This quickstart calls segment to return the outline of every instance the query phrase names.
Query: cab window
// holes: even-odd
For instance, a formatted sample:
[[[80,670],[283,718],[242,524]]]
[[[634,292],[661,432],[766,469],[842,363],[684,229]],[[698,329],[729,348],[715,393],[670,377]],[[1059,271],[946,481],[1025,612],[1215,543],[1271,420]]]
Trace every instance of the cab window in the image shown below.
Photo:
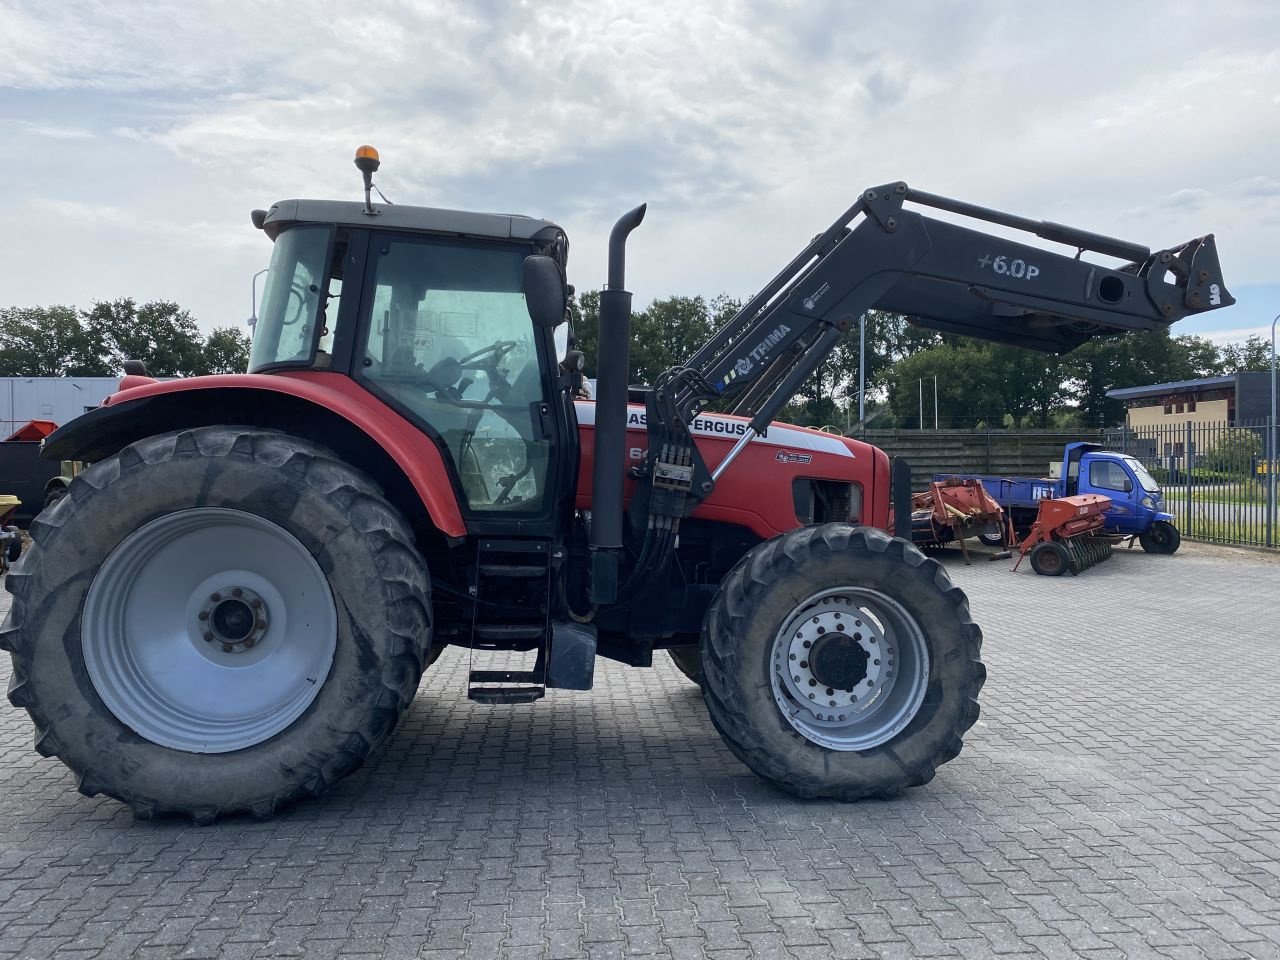
[[[543,506],[549,468],[549,439],[544,437],[539,409],[546,400],[530,318],[522,289],[523,248],[491,244],[384,238],[374,242],[373,277],[361,375],[415,415],[443,440],[454,462],[467,506],[473,511],[539,512]]]
[[[1094,488],[1125,492],[1131,491],[1133,487],[1132,480],[1122,466],[1117,462],[1106,460],[1092,462],[1090,466],[1089,479],[1090,483]]]

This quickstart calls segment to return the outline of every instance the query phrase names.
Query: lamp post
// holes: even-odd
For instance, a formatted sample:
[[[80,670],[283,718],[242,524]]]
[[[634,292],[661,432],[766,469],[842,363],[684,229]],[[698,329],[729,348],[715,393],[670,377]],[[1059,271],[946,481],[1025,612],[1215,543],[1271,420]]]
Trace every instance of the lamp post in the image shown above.
[[[1277,369],[1276,326],[1280,319],[1279,313],[1273,320],[1271,327],[1271,354],[1270,361],[1271,383],[1271,393],[1270,414],[1268,426],[1268,465],[1267,469],[1268,485],[1267,520],[1267,546],[1274,546],[1274,527],[1276,515],[1276,492],[1277,488],[1276,475],[1277,447]]]

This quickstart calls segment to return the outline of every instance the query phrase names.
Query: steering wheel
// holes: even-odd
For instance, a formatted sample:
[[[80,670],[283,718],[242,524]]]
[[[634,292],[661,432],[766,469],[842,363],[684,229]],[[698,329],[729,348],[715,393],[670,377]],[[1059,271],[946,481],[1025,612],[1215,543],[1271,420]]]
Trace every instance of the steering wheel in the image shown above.
[[[488,370],[494,368],[503,357],[518,345],[517,341],[509,340],[499,340],[491,344],[463,357],[458,361],[463,369],[469,369]]]
[[[282,326],[290,326],[295,324],[305,316],[306,298],[308,293],[318,292],[318,288],[313,283],[309,289],[294,281],[290,289],[285,312],[287,317],[289,313],[288,306],[296,297],[297,305],[293,310],[291,318],[282,320]]]

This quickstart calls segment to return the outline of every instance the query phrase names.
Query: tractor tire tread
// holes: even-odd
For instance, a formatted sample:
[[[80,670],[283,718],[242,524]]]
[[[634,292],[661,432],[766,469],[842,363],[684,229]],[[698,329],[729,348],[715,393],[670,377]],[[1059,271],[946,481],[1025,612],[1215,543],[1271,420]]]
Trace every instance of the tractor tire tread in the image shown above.
[[[79,791],[87,796],[108,795],[127,804],[139,820],[168,815],[185,815],[198,825],[209,825],[225,815],[245,813],[262,818],[304,797],[316,797],[360,765],[384,741],[414,697],[430,646],[430,590],[425,567],[406,522],[384,499],[376,484],[322,447],[280,431],[249,427],[207,426],[145,438],[80,473],[68,486],[67,494],[42,512],[30,525],[31,545],[4,581],[14,600],[0,635],[14,665],[8,693],[11,704],[28,710],[36,729],[36,748],[43,756],[58,757],[73,770]],[[81,501],[102,491],[134,470],[178,457],[242,458],[299,478],[314,490],[341,503],[354,529],[371,539],[388,610],[387,629],[389,647],[379,679],[382,686],[377,707],[358,716],[359,724],[340,740],[343,747],[327,756],[311,756],[310,765],[287,790],[262,793],[249,792],[235,802],[220,806],[160,801],[119,787],[116,771],[71,762],[54,732],[50,717],[59,705],[39,703],[26,682],[34,633],[27,626],[39,611],[29,610],[28,590],[46,551],[56,543]]]
[[[747,554],[727,575],[705,618],[702,639],[704,675],[703,691],[713,722],[734,754],[757,773],[789,792],[803,798],[832,798],[844,801],[896,798],[905,788],[923,785],[934,778],[937,767],[960,754],[964,734],[980,717],[979,695],[987,674],[981,659],[982,633],[970,616],[967,598],[938,561],[927,557],[906,540],[894,538],[877,529],[833,523],[802,528],[781,535]],[[848,552],[865,556],[884,555],[886,559],[912,569],[935,586],[958,624],[962,641],[961,654],[967,662],[963,707],[935,754],[907,765],[893,750],[894,741],[875,750],[894,757],[900,774],[882,781],[835,785],[819,776],[806,776],[762,745],[742,688],[730,679],[743,653],[741,638],[745,637],[761,596],[780,577],[825,556]]]

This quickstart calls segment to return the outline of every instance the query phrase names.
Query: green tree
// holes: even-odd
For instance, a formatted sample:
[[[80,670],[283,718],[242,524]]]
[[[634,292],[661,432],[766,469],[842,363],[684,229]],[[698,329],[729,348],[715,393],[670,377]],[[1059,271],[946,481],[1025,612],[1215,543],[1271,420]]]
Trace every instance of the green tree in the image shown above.
[[[114,370],[122,370],[124,361],[130,359],[143,360],[149,374],[156,377],[197,375],[204,368],[202,353],[204,344],[195,321],[187,311],[170,301],[151,301],[138,306],[132,298],[120,298],[113,301],[98,301],[85,315],[88,326],[106,345],[107,355]]]
[[[1270,344],[1260,336],[1250,336],[1244,343],[1228,344],[1221,348],[1222,372],[1226,373],[1249,372],[1261,372],[1270,370]]]
[[[200,375],[211,374],[244,373],[248,367],[251,344],[251,338],[234,327],[216,328],[205,338],[201,352],[200,363],[196,372]]]
[[[110,376],[112,372],[100,334],[84,322],[80,313],[72,306],[58,306],[46,307],[16,307],[0,308],[0,376]]]
[[[1221,359],[1215,346],[1204,338],[1189,336],[1171,337],[1166,329],[1114,337],[1097,338],[1065,356],[1062,365],[1070,396],[1075,401],[1085,426],[1096,427],[1117,424],[1124,420],[1125,410],[1123,402],[1107,398],[1106,393],[1110,389],[1176,381],[1215,375],[1222,372]]]

